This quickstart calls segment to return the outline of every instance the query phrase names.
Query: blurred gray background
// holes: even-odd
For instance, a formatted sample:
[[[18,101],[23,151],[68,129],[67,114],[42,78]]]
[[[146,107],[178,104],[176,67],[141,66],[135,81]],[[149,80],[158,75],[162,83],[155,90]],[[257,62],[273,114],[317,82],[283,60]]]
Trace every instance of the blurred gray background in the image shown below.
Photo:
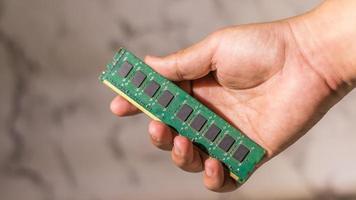
[[[115,94],[97,81],[98,75],[120,46],[125,46],[142,57],[147,54],[164,55],[190,45],[218,28],[237,24],[275,20],[303,13],[319,4],[320,0],[224,0],[35,0],[0,0],[0,200],[92,200],[117,199],[121,200],[160,199],[214,199],[218,200],[235,199],[356,199],[356,93],[352,93],[330,111],[325,118],[304,137],[286,151],[261,168],[245,185],[235,192],[226,194],[219,194],[207,191],[202,184],[201,174],[191,174],[181,171],[171,163],[169,153],[157,150],[150,144],[146,130],[147,117],[143,115],[121,119],[114,117],[109,110],[109,103]]]

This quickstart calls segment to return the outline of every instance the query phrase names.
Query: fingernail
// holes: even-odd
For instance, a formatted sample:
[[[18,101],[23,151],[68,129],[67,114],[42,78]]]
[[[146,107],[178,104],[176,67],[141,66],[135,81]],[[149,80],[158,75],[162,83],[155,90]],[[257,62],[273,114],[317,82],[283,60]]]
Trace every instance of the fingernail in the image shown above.
[[[151,134],[151,137],[153,140],[158,142],[158,140],[155,136]]]
[[[157,142],[160,142],[158,137],[156,137],[153,133],[149,132],[150,135],[153,140]]]
[[[179,145],[175,144],[174,146],[174,150],[175,154],[181,156],[182,153],[179,147]]]
[[[156,136],[155,133],[157,133],[157,130],[155,126],[154,127],[152,123],[150,123],[148,127],[148,132],[150,135],[150,136],[152,139],[153,140],[157,142],[161,142],[159,140],[159,137]]]
[[[214,171],[211,167],[207,166],[205,170],[206,174],[208,177],[212,177],[214,175]]]

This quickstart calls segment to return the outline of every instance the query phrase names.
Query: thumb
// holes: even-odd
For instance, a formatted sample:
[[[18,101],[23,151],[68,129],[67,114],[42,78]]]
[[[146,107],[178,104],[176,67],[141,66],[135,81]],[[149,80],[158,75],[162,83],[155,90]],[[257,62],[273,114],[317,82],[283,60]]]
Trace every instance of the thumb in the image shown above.
[[[200,78],[208,74],[212,69],[212,62],[214,54],[219,42],[218,40],[219,38],[216,34],[212,34],[200,42],[188,48],[179,51],[175,53],[162,58],[158,57],[150,56],[146,56],[145,61],[148,65],[150,65],[153,69],[167,78],[174,81],[191,80]]]

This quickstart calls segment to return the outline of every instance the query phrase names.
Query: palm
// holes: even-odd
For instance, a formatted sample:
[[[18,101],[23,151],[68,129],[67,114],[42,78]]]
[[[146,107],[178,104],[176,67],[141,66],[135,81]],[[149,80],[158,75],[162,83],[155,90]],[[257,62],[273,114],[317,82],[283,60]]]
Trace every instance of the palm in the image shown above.
[[[214,56],[213,67],[217,69],[214,73],[197,80],[192,81],[192,92],[194,96],[234,125],[251,138],[267,149],[270,157],[278,153],[302,135],[320,118],[326,109],[322,109],[315,115],[315,108],[322,103],[321,100],[327,91],[322,89],[317,91],[313,88],[323,88],[323,82],[303,60],[301,56],[297,50],[290,51],[286,45],[286,39],[290,39],[288,45],[293,45],[292,38],[275,34],[271,29],[261,29],[258,33],[254,28],[249,35],[247,26],[241,35],[241,28],[237,31],[232,30],[225,33]],[[235,48],[244,48],[244,54],[239,50]]]

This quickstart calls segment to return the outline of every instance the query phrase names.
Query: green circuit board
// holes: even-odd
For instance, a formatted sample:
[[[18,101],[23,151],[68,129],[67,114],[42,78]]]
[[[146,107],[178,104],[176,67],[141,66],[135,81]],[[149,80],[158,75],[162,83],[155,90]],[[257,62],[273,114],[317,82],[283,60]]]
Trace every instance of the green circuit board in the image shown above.
[[[264,158],[265,150],[208,108],[187,93],[175,84],[159,74],[132,53],[123,48],[115,55],[112,61],[107,65],[107,69],[100,75],[100,80],[140,109],[154,119],[161,121],[169,126],[180,134],[186,137],[204,152],[221,161],[230,172],[231,176],[240,183],[245,182],[258,163]]]

